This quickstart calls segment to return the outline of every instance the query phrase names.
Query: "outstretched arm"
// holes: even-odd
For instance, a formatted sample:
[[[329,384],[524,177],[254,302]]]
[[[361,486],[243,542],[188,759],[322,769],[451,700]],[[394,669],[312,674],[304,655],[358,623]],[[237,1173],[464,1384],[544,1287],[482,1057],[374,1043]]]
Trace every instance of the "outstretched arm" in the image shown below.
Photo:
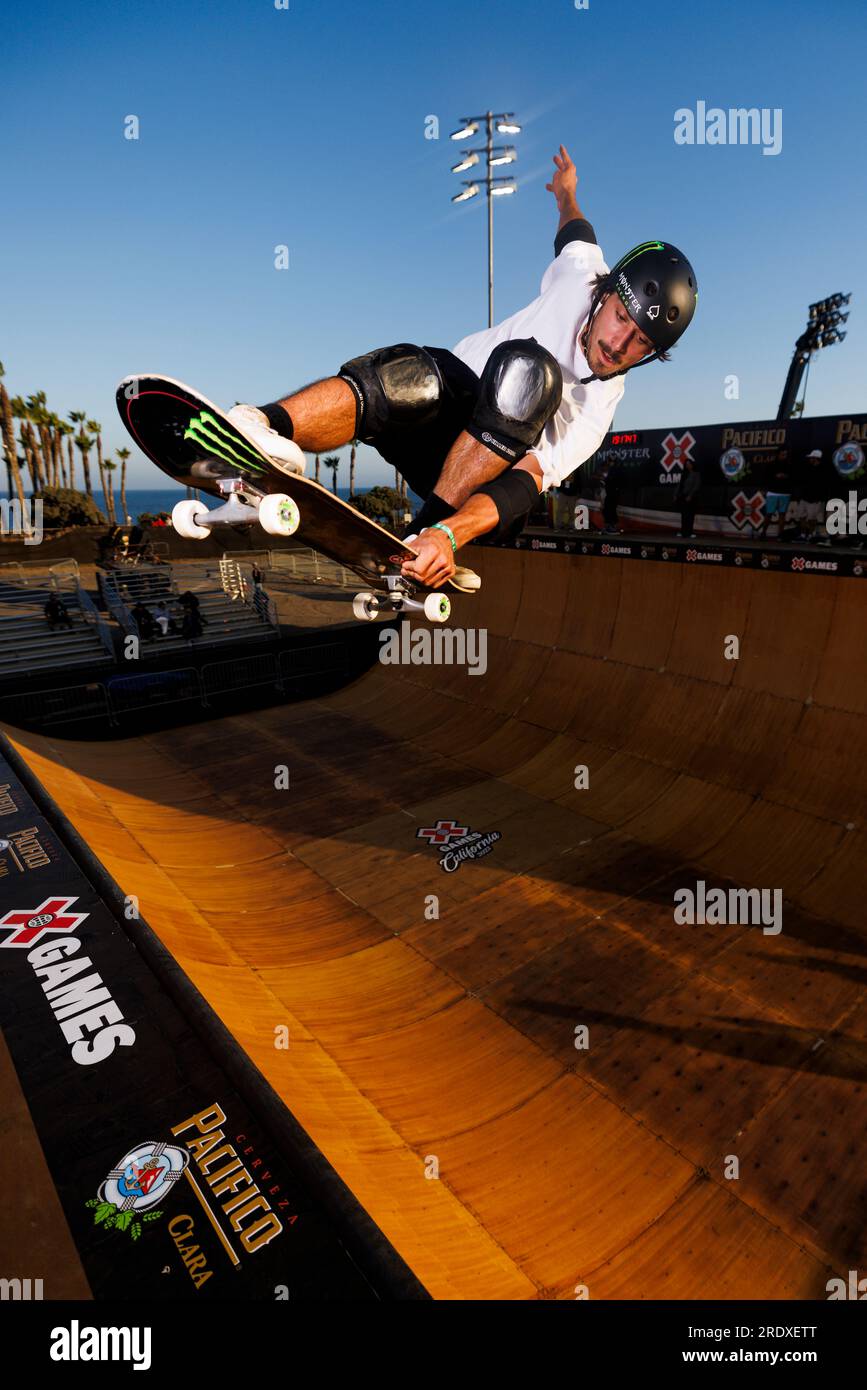
[[[546,189],[554,194],[560,212],[559,231],[572,219],[584,219],[584,214],[579,207],[576,196],[577,184],[577,168],[562,143],[559,147],[560,154],[552,156],[557,169],[551,183],[546,184]]]

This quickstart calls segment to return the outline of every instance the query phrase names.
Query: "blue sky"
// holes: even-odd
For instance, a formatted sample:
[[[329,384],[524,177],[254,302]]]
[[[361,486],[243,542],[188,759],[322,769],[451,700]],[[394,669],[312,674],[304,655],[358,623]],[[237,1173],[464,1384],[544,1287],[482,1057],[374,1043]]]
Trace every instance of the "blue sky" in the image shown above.
[[[853,291],[847,341],[820,354],[811,367],[807,414],[864,411],[867,334],[865,119],[860,75],[867,66],[867,31],[862,0],[827,0],[815,6],[763,1],[697,7],[693,4],[554,0],[481,2],[377,0],[361,5],[292,0],[282,10],[265,0],[142,0],[74,6],[49,1],[6,14],[2,92],[4,216],[0,221],[0,355],[11,395],[42,388],[59,414],[80,407],[103,423],[108,450],[128,442],[113,407],[114,386],[129,371],[158,370],[185,380],[219,403],[270,400],[337,369],[349,356],[400,340],[449,346],[487,324],[485,199],[453,207],[458,146],[447,138],[462,116],[490,109],[515,111],[518,194],[495,202],[495,322],[532,299],[551,256],[558,211],[546,185],[561,141],[579,167],[579,198],[610,263],[635,242],[657,236],[677,244],[695,265],[700,291],[698,315],[670,362],[631,374],[615,423],[622,429],[773,417],[808,303],[838,290]],[[766,157],[758,145],[675,145],[674,111],[697,104],[782,109],[782,153]],[[390,480],[391,470],[368,447],[360,450],[362,485]],[[131,486],[161,486],[162,476],[136,452]],[[733,372],[740,380],[740,400],[725,399],[724,378]],[[272,266],[277,244],[289,246],[289,271]],[[123,139],[125,116],[141,120],[138,141]],[[425,120],[440,121],[440,140],[425,139]]]

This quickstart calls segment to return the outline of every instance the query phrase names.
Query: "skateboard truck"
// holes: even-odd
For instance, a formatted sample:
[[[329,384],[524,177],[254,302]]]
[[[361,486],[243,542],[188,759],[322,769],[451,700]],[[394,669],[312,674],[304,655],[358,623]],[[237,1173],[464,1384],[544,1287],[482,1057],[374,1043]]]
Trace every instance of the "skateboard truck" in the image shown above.
[[[239,478],[220,478],[217,482],[220,494],[227,499],[219,506],[211,510],[201,502],[193,499],[187,499],[177,503],[172,510],[172,524],[177,534],[186,539],[205,539],[214,525],[250,525],[257,521],[269,535],[287,537],[295,534],[300,523],[300,512],[294,500],[285,494],[272,493],[259,496],[256,501],[246,501],[243,494],[252,495],[250,490]]]
[[[416,586],[403,575],[383,575],[384,589],[360,592],[353,598],[353,615],[361,621],[371,621],[382,611],[392,611],[396,613],[413,611],[422,612],[429,622],[444,623],[450,617],[451,605],[448,596],[440,591],[429,592],[423,599],[415,598]]]

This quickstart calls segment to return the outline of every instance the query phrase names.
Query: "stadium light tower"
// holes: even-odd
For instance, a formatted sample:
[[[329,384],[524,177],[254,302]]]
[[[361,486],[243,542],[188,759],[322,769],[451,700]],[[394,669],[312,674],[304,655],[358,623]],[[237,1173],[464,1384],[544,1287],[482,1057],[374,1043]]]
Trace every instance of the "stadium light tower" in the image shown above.
[[[485,180],[488,208],[488,306],[489,326],[493,326],[493,197],[513,194],[518,188],[510,178],[493,176],[491,171],[494,166],[513,163],[518,157],[513,145],[493,145],[494,128],[499,134],[518,134],[522,128],[513,120],[513,113],[494,113],[489,111],[482,116],[464,117],[462,127],[451,134],[450,139],[463,141],[478,133],[480,121],[484,121],[486,126],[486,145],[480,149],[463,151],[463,158],[451,168],[453,173],[460,173],[477,165],[482,154],[486,155],[487,170]],[[453,196],[451,201],[455,203],[467,201],[480,194],[479,182],[463,179],[464,191]]]
[[[795,349],[786,380],[777,415],[777,420],[783,420],[802,413],[804,402],[795,403],[804,373],[814,353],[823,348],[842,341],[846,335],[846,331],[840,332],[838,325],[848,320],[848,313],[840,313],[841,306],[849,303],[852,294],[836,293],[828,298],[810,305],[808,323],[805,330],[796,341]]]

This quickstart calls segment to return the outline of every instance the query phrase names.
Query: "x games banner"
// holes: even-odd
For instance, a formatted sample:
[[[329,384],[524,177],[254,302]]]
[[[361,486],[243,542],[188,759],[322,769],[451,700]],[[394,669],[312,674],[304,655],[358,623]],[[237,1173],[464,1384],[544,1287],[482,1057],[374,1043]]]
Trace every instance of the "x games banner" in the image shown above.
[[[124,929],[25,788],[11,764],[0,753],[0,1025],[90,1287],[96,1299],[241,1299],[370,1298],[374,1296],[322,1210],[174,1003],[169,999]],[[38,1279],[46,1300],[55,1297],[51,1268],[33,1270],[25,1250],[2,1252],[5,1279]]]
[[[867,496],[867,413],[784,420],[763,420],[640,431],[612,431],[596,454],[563,485],[551,503],[552,520],[562,527],[565,500],[586,502],[598,520],[598,495],[603,482],[616,490],[621,525],[627,528],[677,528],[677,488],[687,460],[691,460],[702,481],[697,500],[696,531],[750,540],[765,524],[765,498],[768,490],[777,490],[781,476],[787,478],[791,495],[797,498],[807,465],[806,454],[819,448],[823,456],[814,481],[826,499]]]

